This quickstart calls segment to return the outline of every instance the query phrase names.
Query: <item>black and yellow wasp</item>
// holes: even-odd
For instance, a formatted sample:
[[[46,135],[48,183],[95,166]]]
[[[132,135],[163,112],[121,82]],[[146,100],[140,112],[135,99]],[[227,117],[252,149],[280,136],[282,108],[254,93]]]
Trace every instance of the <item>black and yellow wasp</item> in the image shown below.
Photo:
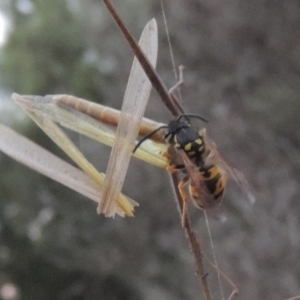
[[[184,212],[186,209],[186,204],[187,196],[184,190],[188,184],[190,197],[195,205],[202,209],[208,209],[216,207],[221,201],[224,193],[227,181],[227,173],[231,174],[233,178],[243,186],[248,185],[243,175],[235,169],[226,164],[221,158],[213,144],[207,141],[205,128],[199,131],[191,125],[190,118],[196,118],[206,122],[208,121],[199,115],[189,114],[182,114],[175,119],[170,121],[168,125],[161,126],[147,135],[136,144],[134,151],[147,139],[161,129],[165,129],[164,138],[166,143],[170,145],[168,155],[170,159],[170,164],[167,169],[169,172],[182,171],[185,175],[179,184],[179,189],[181,196],[184,201]],[[176,151],[180,157],[178,163],[178,156],[174,155],[172,149]],[[174,95],[171,95],[172,99],[176,100]],[[221,161],[224,166],[222,169],[221,165]],[[216,162],[219,158],[219,164]]]

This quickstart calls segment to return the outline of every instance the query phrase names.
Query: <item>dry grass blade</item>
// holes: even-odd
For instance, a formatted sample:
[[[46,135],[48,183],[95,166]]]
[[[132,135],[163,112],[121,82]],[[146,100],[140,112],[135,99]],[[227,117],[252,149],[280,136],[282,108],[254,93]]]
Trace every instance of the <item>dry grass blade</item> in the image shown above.
[[[69,95],[54,95],[52,96],[45,96],[47,97],[51,97],[53,103],[67,110],[69,109],[73,109],[78,112],[80,112],[100,122],[110,126],[117,127],[119,120],[121,112],[119,110],[115,109],[77,97]],[[159,123],[150,119],[143,117],[140,124],[139,133],[140,136],[145,136],[157,129],[157,128],[166,124]],[[151,139],[157,142],[164,143],[163,131],[161,130],[151,136]]]
[[[45,115],[45,113],[37,109],[33,109],[30,104],[23,100],[22,96],[16,95],[14,93],[14,98],[16,101],[42,130],[63,150],[83,171],[90,176],[90,177],[99,187],[103,187],[104,178],[84,156],[80,151],[60,128],[57,124]],[[125,197],[121,195],[118,199],[118,205],[124,212],[128,216],[133,216],[134,206],[136,206],[136,202],[128,201],[129,200]]]
[[[68,187],[94,201],[98,202],[99,198],[99,194],[101,194],[101,189],[86,173],[64,161],[38,145],[2,124],[0,124],[0,150],[17,161],[42,174]],[[118,210],[119,215],[124,216],[124,212],[122,210]]]
[[[135,57],[129,78],[124,98],[119,122],[116,135],[115,142],[113,146],[108,164],[105,180],[103,186],[103,197],[98,209],[98,213],[103,213],[107,217],[113,217],[115,213],[117,205],[117,199],[122,189],[132,153],[139,130],[140,124],[146,108],[150,94],[151,88],[151,84],[136,58]],[[146,26],[143,32],[139,43],[151,63],[155,66],[157,57],[158,46],[156,21],[153,18]]]
[[[85,108],[78,111],[76,107],[76,104],[80,99],[76,97],[67,95],[51,95],[43,96],[23,95],[13,94],[12,97],[16,103],[24,109],[26,113],[32,112],[36,115],[43,115],[43,118],[50,119],[54,122],[64,127],[72,130],[111,147],[114,143],[115,137],[115,130],[103,124],[102,120],[97,120],[89,115]],[[166,168],[168,161],[161,153],[165,152],[167,148],[165,144],[148,140],[135,152],[134,156],[146,162],[162,168]],[[157,128],[162,124],[146,119],[142,130],[150,130],[152,127]],[[100,114],[102,109],[106,110],[113,110],[105,106],[99,109],[98,104],[85,100],[84,106],[88,108],[91,104],[94,107],[98,107]],[[113,114],[120,115],[120,111],[117,111]],[[70,99],[73,103],[73,105],[68,105]],[[112,121],[116,124],[118,124],[118,119]],[[81,107],[83,104],[81,101],[80,103]]]

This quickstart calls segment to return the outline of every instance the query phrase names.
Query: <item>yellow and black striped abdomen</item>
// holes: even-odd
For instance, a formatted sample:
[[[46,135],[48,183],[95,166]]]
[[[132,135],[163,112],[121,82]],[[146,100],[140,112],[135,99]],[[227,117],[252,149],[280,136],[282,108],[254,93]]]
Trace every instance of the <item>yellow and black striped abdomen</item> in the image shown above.
[[[216,165],[210,165],[212,166],[205,167],[203,166],[199,168],[199,170],[202,174],[204,183],[208,191],[214,198],[215,199],[221,201],[221,199],[224,193],[226,182],[226,178],[225,176]]]

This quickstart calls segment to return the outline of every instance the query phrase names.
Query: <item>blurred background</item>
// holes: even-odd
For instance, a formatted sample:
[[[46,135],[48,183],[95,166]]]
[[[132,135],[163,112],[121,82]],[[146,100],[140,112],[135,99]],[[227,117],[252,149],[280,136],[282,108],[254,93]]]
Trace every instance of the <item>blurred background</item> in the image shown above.
[[[220,267],[236,284],[240,293],[239,299],[285,299],[300,294],[300,201],[300,132],[300,2],[296,0],[277,1],[261,0],[171,0],[164,3],[176,65],[183,64],[185,85],[181,90],[186,111],[200,114],[209,119],[208,134],[218,145],[220,151],[245,173],[257,196],[257,202],[251,207],[242,191],[232,181],[229,185],[222,205],[227,218],[226,222],[210,220],[215,249]],[[106,219],[96,214],[96,205],[70,190],[32,171],[0,153],[0,298],[5,300],[24,299],[123,299],[204,299],[195,270],[194,262],[182,229],[166,172],[136,160],[132,161],[124,192],[140,203],[135,218]],[[133,56],[123,37],[100,0],[2,0],[0,4],[1,23],[0,74],[0,120],[59,156],[69,160],[22,111],[11,102],[11,93],[46,95],[62,93],[74,95],[120,109]],[[138,38],[148,20],[154,17],[158,20],[159,38],[158,70],[168,87],[174,86],[175,79],[159,0],[115,0],[114,3],[133,34]],[[74,141],[99,170],[105,170],[110,149],[71,132]],[[192,221],[207,255],[211,257],[208,236],[202,212],[189,205]],[[154,92],[148,104],[146,116],[161,122],[168,122],[170,115]],[[221,298],[215,271],[211,269],[208,274],[215,300]],[[232,290],[224,281],[225,296]]]

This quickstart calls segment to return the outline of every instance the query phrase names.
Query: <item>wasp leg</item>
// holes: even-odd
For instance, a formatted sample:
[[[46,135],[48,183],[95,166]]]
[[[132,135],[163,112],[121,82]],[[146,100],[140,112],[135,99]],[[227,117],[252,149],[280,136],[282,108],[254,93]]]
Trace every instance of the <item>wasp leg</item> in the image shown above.
[[[167,150],[163,152],[162,155],[164,157],[168,159],[169,160],[173,159],[172,158],[172,154]]]
[[[181,196],[183,203],[182,212],[181,221],[182,227],[185,227],[187,218],[187,206],[188,196],[185,191],[185,189],[184,189],[190,178],[186,177],[181,181],[180,182],[178,186],[179,192]]]
[[[166,169],[167,171],[171,173],[171,174],[176,172],[177,170],[176,165],[170,164],[166,167]]]
[[[182,164],[174,164],[170,163],[166,168],[167,171],[171,173],[174,173],[178,171],[179,170],[180,170],[184,169],[184,165]]]

